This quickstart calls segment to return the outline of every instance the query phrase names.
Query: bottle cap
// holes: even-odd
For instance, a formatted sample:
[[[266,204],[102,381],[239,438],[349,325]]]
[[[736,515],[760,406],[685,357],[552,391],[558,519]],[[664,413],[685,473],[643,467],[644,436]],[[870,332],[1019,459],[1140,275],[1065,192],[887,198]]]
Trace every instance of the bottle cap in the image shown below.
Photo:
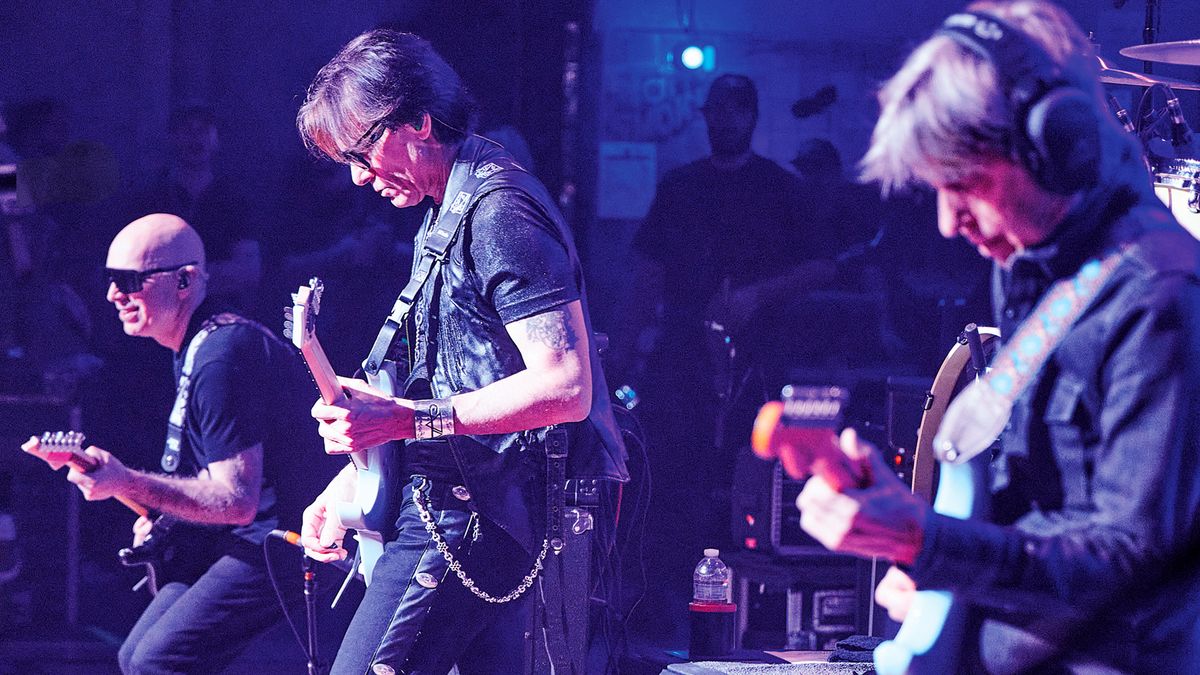
[[[707,548],[703,550],[704,557],[712,557],[714,558],[719,556],[719,549],[713,548]]]

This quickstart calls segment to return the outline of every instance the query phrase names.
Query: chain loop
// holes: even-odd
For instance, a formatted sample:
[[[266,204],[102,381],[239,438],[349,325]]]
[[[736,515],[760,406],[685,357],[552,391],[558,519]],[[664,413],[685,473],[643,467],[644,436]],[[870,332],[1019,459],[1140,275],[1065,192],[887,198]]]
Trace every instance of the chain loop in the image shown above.
[[[530,571],[516,588],[503,596],[496,597],[479,588],[472,579],[468,577],[461,564],[454,556],[445,540],[438,531],[432,515],[427,507],[422,501],[422,492],[429,483],[424,480],[421,485],[413,489],[413,501],[426,530],[436,545],[437,550],[447,562],[450,570],[454,572],[465,587],[482,600],[495,604],[507,603],[519,597],[529,589],[543,568],[543,562],[549,548],[549,541],[544,538],[541,550]],[[472,513],[472,519],[477,516]]]

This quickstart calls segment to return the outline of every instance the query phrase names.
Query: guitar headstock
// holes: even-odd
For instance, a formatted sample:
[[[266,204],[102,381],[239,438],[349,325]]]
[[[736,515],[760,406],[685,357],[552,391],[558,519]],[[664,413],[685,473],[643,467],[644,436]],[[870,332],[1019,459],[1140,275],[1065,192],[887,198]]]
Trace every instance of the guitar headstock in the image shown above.
[[[56,471],[64,465],[76,463],[86,467],[95,462],[83,452],[84,443],[86,438],[82,432],[74,431],[58,431],[56,432],[46,432],[39,437],[32,438],[21,446],[24,451],[45,461]]]
[[[307,285],[300,286],[297,292],[292,294],[293,306],[285,310],[285,318],[284,333],[298,349],[303,349],[315,334],[315,321],[320,308],[321,296],[323,292],[323,284],[319,278],[313,276]]]
[[[844,423],[844,414],[849,401],[849,389],[837,386],[803,386],[789,385],[783,388],[780,401],[772,401],[763,405],[756,418],[752,432],[751,445],[756,454],[763,459],[779,458],[790,475],[797,478],[809,475],[841,462],[841,452],[835,440]]]

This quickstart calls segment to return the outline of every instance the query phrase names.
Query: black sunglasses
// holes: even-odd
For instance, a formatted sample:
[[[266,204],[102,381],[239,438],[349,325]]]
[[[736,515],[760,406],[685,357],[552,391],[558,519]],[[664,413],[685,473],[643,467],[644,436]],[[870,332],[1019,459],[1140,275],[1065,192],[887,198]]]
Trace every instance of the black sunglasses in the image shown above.
[[[118,291],[124,294],[129,294],[141,291],[145,280],[151,276],[157,274],[176,271],[189,265],[197,265],[197,260],[172,266],[151,269],[142,271],[107,268],[105,270],[109,282],[115,285]]]
[[[371,171],[370,161],[367,155],[372,147],[382,136],[389,119],[385,117],[372,124],[359,138],[353,145],[353,149],[344,151],[340,154],[346,162],[354,164],[366,170]]]

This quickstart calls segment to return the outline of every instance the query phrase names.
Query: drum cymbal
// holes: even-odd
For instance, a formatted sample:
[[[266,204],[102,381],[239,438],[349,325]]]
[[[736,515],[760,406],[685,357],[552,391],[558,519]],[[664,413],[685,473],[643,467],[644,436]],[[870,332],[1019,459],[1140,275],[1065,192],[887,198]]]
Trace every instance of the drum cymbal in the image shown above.
[[[1200,65],[1200,39],[1187,40],[1136,45],[1124,48],[1118,51],[1121,55],[1141,60],[1164,63],[1186,65]]]
[[[1172,89],[1200,91],[1200,83],[1158,76],[1137,73],[1113,68],[1101,57],[1097,57],[1101,67],[1099,78],[1102,83],[1118,85],[1147,87],[1156,84],[1165,84]]]

